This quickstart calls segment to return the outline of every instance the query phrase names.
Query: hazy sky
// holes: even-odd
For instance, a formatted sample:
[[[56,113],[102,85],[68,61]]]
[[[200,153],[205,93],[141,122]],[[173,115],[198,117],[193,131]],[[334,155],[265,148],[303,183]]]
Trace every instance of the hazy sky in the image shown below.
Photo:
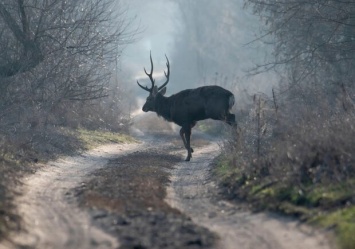
[[[125,48],[121,60],[121,67],[122,71],[137,79],[144,84],[149,84],[143,68],[150,69],[149,52],[151,49],[154,63],[154,77],[158,78],[163,75],[162,71],[166,69],[165,65],[166,61],[164,54],[168,56],[171,62],[172,80],[175,84],[171,84],[168,88],[168,95],[182,89],[193,86],[194,87],[198,85],[198,80],[194,84],[175,78],[178,66],[176,63],[188,63],[188,61],[179,61],[174,64],[173,57],[175,46],[174,39],[178,39],[181,31],[185,28],[179,8],[173,1],[165,0],[121,0],[122,4],[128,8],[127,17],[134,20],[132,24],[134,28],[139,26],[140,32],[136,37],[136,41]],[[237,15],[235,19],[238,35],[235,38],[233,52],[237,51],[238,56],[244,59],[239,59],[240,63],[236,65],[236,71],[241,79],[237,81],[241,89],[247,89],[249,93],[263,91],[268,93],[271,85],[270,82],[277,82],[269,76],[261,75],[251,78],[243,79],[243,70],[254,65],[254,63],[263,59],[265,55],[263,49],[259,48],[257,43],[250,46],[243,46],[247,43],[255,38],[255,34],[258,30],[259,21],[257,17],[252,15],[249,10],[243,9],[243,0],[235,2],[239,8],[233,11]],[[135,79],[132,79],[132,86],[139,95],[145,95],[144,91],[136,87]],[[186,74],[194,72],[187,72],[194,69],[189,67],[186,70]],[[207,0],[210,1],[220,1],[218,0]],[[225,72],[220,72],[222,76]],[[212,68],[210,71],[214,72]],[[227,75],[231,77],[234,75]],[[159,79],[157,81],[159,85]]]
[[[175,4],[165,0],[152,0],[148,1],[144,0],[127,1],[128,9],[128,16],[134,19],[133,25],[139,25],[141,31],[137,36],[137,41],[130,45],[124,50],[122,60],[126,67],[135,72],[141,72],[143,75],[143,69],[144,65],[149,70],[149,52],[151,49],[153,55],[154,65],[159,69],[164,69],[165,65],[165,61],[164,52],[169,56],[174,48],[174,35],[178,32],[179,20],[179,14],[178,9]]]

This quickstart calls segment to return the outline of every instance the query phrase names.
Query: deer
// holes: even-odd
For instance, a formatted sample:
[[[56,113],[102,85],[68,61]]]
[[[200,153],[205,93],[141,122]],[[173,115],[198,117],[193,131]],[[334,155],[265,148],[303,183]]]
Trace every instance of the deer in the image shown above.
[[[235,103],[235,97],[231,92],[219,86],[215,85],[204,86],[193,89],[189,89],[183,90],[168,97],[164,96],[166,92],[166,85],[168,84],[170,75],[170,64],[167,56],[165,55],[167,61],[166,63],[167,69],[164,73],[166,80],[160,87],[157,86],[153,77],[153,62],[151,52],[150,53],[150,59],[151,69],[149,73],[144,67],[144,71],[151,83],[151,87],[141,85],[137,79],[138,86],[149,93],[145,103],[142,108],[142,112],[154,112],[160,117],[164,118],[166,121],[173,122],[182,128],[180,130],[180,135],[187,152],[187,156],[185,161],[191,161],[193,150],[190,145],[191,131],[198,121],[209,119],[218,120],[222,121],[232,126],[236,126],[235,115],[229,112]]]

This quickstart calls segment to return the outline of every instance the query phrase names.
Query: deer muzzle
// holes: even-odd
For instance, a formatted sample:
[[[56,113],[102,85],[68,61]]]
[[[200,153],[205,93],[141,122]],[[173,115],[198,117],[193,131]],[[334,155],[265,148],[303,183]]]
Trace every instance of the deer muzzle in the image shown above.
[[[149,110],[147,106],[145,104],[142,109],[143,112],[148,112]]]

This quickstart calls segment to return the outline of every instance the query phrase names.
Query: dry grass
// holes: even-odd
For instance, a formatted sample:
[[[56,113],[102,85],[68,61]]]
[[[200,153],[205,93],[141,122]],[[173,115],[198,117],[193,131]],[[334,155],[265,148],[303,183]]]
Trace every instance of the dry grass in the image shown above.
[[[330,106],[326,98],[323,102],[319,96],[311,104],[288,101],[275,105],[272,100],[257,95],[249,115],[240,120],[238,130],[234,131],[231,138],[226,144],[223,156],[219,160],[216,172],[231,197],[246,200],[251,203],[257,210],[270,209],[297,216],[305,220],[315,220],[314,217],[319,217],[318,224],[334,228],[342,248],[355,248],[348,246],[353,243],[351,234],[355,232],[355,222],[344,222],[345,217],[353,217],[355,202],[355,141],[355,109],[343,108],[341,100],[339,105]]]

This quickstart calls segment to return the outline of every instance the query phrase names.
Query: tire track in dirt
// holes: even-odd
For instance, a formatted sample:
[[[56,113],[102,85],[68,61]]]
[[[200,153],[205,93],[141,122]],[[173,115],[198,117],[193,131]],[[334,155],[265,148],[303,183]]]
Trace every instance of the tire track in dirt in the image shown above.
[[[219,149],[218,144],[214,143],[203,148],[199,148],[194,154],[191,162],[184,162],[177,164],[172,172],[171,183],[167,191],[167,196],[166,200],[168,204],[191,217],[196,224],[201,225],[218,234],[220,239],[218,243],[218,249],[250,248],[267,249],[330,249],[331,247],[326,235],[296,221],[275,215],[266,213],[254,214],[243,210],[234,204],[216,199],[218,193],[218,189],[214,182],[210,180],[211,162],[219,154]]]
[[[73,157],[68,157],[52,162],[48,163],[33,175],[31,175],[24,180],[24,184],[19,191],[23,193],[14,200],[18,208],[19,214],[23,219],[23,231],[16,233],[10,235],[11,242],[7,241],[0,245],[0,248],[44,248],[89,249],[93,248],[106,249],[117,248],[119,245],[117,239],[109,235],[92,225],[89,214],[79,209],[74,196],[70,196],[70,190],[75,187],[84,180],[86,175],[96,169],[103,167],[112,158],[126,154],[132,151],[140,145],[136,144],[122,144],[120,145],[108,145],[102,146],[81,155]]]
[[[104,232],[93,224],[89,213],[84,211],[78,207],[76,196],[72,195],[75,188],[86,179],[89,173],[101,168],[107,164],[110,159],[117,158],[138,150],[146,150],[147,140],[145,145],[112,145],[102,146],[80,156],[68,157],[49,163],[35,174],[28,177],[24,182],[24,186],[18,191],[24,193],[15,200],[24,222],[23,226],[26,230],[18,234],[14,233],[11,237],[14,243],[1,244],[0,249],[19,248],[56,248],[109,249],[119,247],[119,241],[113,236]],[[313,249],[330,249],[329,244],[325,235],[314,231],[308,227],[301,225],[295,221],[268,214],[252,214],[242,210],[230,202],[216,200],[218,189],[210,179],[210,162],[219,152],[218,144],[214,143],[208,146],[197,148],[192,161],[178,163],[172,171],[171,183],[168,188],[167,203],[173,207],[179,209],[193,220],[196,224],[201,225],[218,234],[220,239],[217,249],[236,248],[262,248],[279,249],[283,248],[294,249],[302,248]],[[153,147],[162,151],[167,145],[168,141],[153,142],[149,140],[149,144],[154,143]],[[183,155],[186,151],[182,151],[175,154]]]

